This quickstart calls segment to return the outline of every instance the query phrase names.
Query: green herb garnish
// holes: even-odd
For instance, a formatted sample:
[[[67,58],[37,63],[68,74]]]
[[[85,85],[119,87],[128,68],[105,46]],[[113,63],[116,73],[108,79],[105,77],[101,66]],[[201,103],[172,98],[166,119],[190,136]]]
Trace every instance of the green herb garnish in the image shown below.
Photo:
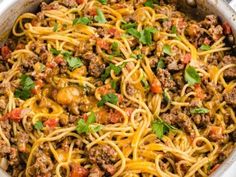
[[[212,48],[208,45],[204,44],[202,44],[200,48],[202,51],[207,51],[211,49]]]
[[[163,121],[159,120],[157,120],[153,122],[151,126],[152,130],[156,135],[159,139],[162,139],[164,134],[168,133],[169,131],[174,129],[176,128],[172,126]]]
[[[171,55],[172,54],[171,47],[170,45],[164,45],[163,48],[163,53],[169,55]]]
[[[185,69],[185,75],[184,73],[185,81],[190,85],[194,85],[194,84],[202,82],[201,81],[201,79],[195,68],[189,65],[187,65],[187,67]]]
[[[41,121],[37,121],[34,125],[34,128],[37,130],[39,130],[43,129],[43,123]]]
[[[205,108],[193,108],[195,109],[191,109],[190,112],[192,114],[205,114],[209,112],[209,110]]]
[[[85,25],[89,25],[87,24],[91,23],[91,19],[87,17],[81,17],[79,18],[75,18],[73,21],[73,25],[81,24]]]
[[[94,19],[99,23],[106,23],[107,21],[103,13],[100,9],[97,9],[97,17],[96,15]]]
[[[97,104],[98,107],[100,107],[104,105],[106,104],[104,103],[108,103],[106,102],[116,105],[118,103],[118,99],[117,95],[113,94],[114,93],[111,93],[107,94],[101,97],[101,99]]]

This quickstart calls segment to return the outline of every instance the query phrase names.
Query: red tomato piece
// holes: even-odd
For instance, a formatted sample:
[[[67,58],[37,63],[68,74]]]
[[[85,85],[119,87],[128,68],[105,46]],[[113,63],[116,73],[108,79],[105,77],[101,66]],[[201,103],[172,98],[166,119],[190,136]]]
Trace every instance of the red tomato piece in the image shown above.
[[[70,177],[87,177],[89,173],[89,171],[85,168],[80,166],[80,164],[75,163],[73,164],[72,165],[72,171],[71,169]]]
[[[11,51],[8,46],[3,46],[1,49],[1,54],[4,60],[5,59],[6,59],[10,57]]]
[[[184,57],[183,63],[186,64],[188,64],[191,60],[191,54],[189,53],[187,53]]]
[[[104,40],[100,39],[97,40],[97,45],[102,49],[109,50],[110,48],[110,47],[109,43]]]
[[[76,0],[77,4],[82,4],[84,1],[85,0]]]
[[[162,93],[162,90],[160,82],[156,77],[151,84],[151,91],[153,94],[157,94]]]
[[[200,85],[201,84],[195,84],[196,97],[201,98],[199,99],[204,99],[205,97],[205,95],[203,90]]]
[[[223,26],[224,34],[226,34],[227,35],[232,33],[231,27],[230,26],[228,22],[224,22],[226,23],[223,23],[222,28]]]
[[[57,126],[58,120],[51,118],[44,122],[44,125],[50,127],[51,128],[55,128]]]

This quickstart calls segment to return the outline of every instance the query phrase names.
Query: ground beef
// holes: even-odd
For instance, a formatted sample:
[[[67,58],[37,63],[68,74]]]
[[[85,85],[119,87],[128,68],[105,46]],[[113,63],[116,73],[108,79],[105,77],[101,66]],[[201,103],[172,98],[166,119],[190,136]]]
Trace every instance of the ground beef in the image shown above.
[[[28,143],[29,139],[29,135],[26,133],[22,132],[18,132],[16,136],[17,143],[18,149],[20,152],[25,152],[26,150],[26,144]]]
[[[1,96],[0,99],[0,111],[2,111],[6,109],[7,102],[7,98],[5,96]]]
[[[10,148],[9,160],[10,161],[8,161],[10,165],[19,165],[20,160],[19,155],[17,148],[13,147]]]
[[[136,92],[136,90],[132,84],[128,83],[126,87],[126,90],[128,95],[133,96]]]
[[[0,157],[5,157],[7,156],[5,155],[10,153],[10,146],[8,146],[6,142],[2,140],[0,140]]]
[[[102,177],[104,174],[104,172],[100,170],[100,168],[99,167],[95,165],[95,166],[92,167],[89,173],[89,176],[87,177]]]
[[[233,88],[233,90],[231,92],[227,93],[224,94],[224,99],[226,102],[226,103],[231,105],[235,107],[236,107],[236,88]]]
[[[200,23],[202,27],[209,28],[211,26],[215,26],[219,23],[218,22],[217,16],[213,15],[207,15],[203,21],[201,22]]]
[[[208,30],[211,35],[213,40],[215,41],[219,40],[222,36],[223,34],[223,30],[222,26],[219,25],[215,26],[217,27],[213,26]]]
[[[88,71],[90,75],[91,75],[98,78],[98,76],[99,78],[104,71],[105,69],[105,64],[102,59],[98,56],[97,57],[94,53],[90,52],[88,52],[83,55],[83,59],[88,62],[89,62],[89,67]]]
[[[157,77],[160,81],[162,85],[162,87],[167,88],[171,88],[175,87],[176,84],[175,83],[171,78],[171,75],[167,69],[164,69],[158,68],[157,73]]]
[[[54,3],[48,4],[44,2],[42,2],[41,5],[41,10],[55,10],[59,8],[59,4],[58,3]]]
[[[35,162],[33,163],[32,164],[29,168],[29,173],[33,176],[38,176],[36,175],[41,176],[48,175],[48,177],[50,177],[52,176],[52,172],[54,164],[53,163],[50,157],[50,155],[48,155],[42,151],[40,150],[36,153],[35,154]]]
[[[232,67],[224,71],[224,78],[228,80],[231,80],[236,79],[236,67]],[[236,64],[236,57],[232,56],[225,56],[220,64],[222,65],[220,66],[224,66],[230,64]]]
[[[64,5],[71,8],[72,7],[76,7],[78,5],[76,1],[77,0],[60,0],[62,1],[58,1],[60,2]]]
[[[171,125],[180,127],[182,129],[187,133],[189,134],[193,132],[193,129],[191,125],[191,120],[187,115],[183,113],[179,110],[175,109],[172,109],[170,113],[165,113],[160,116],[164,121]]]
[[[209,126],[210,120],[210,116],[209,115],[201,114],[197,114],[193,116],[192,115],[192,119],[197,126],[200,127],[204,127],[205,128],[208,124]]]
[[[11,134],[11,129],[12,127],[9,120],[3,120],[5,121],[0,121],[0,125],[2,129],[3,132],[8,139],[10,139],[11,135],[10,132]]]
[[[108,145],[98,145],[91,148],[88,153],[90,162],[99,166],[99,168],[109,175],[113,175],[115,173],[115,169],[114,164],[117,160],[117,153],[113,148]]]
[[[181,63],[175,59],[169,56],[167,57],[166,58],[165,63],[166,61],[167,69],[170,71],[179,71],[183,69],[184,69],[184,64]]]

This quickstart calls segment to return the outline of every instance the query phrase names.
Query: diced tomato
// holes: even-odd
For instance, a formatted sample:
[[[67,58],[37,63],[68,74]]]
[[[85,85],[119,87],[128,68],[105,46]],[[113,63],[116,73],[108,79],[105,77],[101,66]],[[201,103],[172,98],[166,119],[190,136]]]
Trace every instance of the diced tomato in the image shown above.
[[[116,96],[118,97],[118,101],[119,103],[123,102],[123,96],[121,94],[117,94],[116,92]]]
[[[11,51],[8,46],[3,46],[1,49],[1,54],[4,60],[5,59],[6,59],[10,57]]]
[[[80,166],[80,164],[74,163],[72,165],[71,174],[70,172],[70,177],[87,177],[89,173],[89,171],[85,168]]]
[[[210,45],[211,42],[206,36],[203,43],[207,45]]]
[[[84,1],[85,0],[76,0],[77,4],[82,4]]]
[[[210,140],[215,141],[216,141],[220,140],[223,136],[223,131],[222,127],[218,126],[215,126],[213,125],[209,127],[209,132],[208,136]]]
[[[186,64],[188,64],[191,60],[191,54],[189,53],[187,53],[184,57],[183,63]]]
[[[100,39],[97,40],[97,45],[102,49],[109,50],[110,48],[110,44],[104,40]]]
[[[195,88],[196,96],[197,98],[204,99],[205,97],[204,91],[201,87],[200,84],[195,84]]]
[[[111,88],[111,85],[110,84],[106,84],[106,85],[101,86],[96,89],[96,92],[102,95],[105,95],[111,93],[115,93],[115,90]]]
[[[223,26],[224,34],[228,35],[226,34],[231,34],[232,32],[231,28],[228,22],[224,22],[226,23],[223,23],[222,28]]]
[[[88,115],[87,114],[83,114],[82,117],[86,122],[88,118]]]
[[[151,91],[153,94],[157,94],[162,93],[162,90],[160,82],[156,77],[151,84]]]
[[[32,94],[38,94],[40,89],[44,84],[45,83],[41,80],[37,80],[35,83],[35,87],[36,88],[32,89],[31,93],[32,91]]]
[[[18,108],[13,109],[11,112],[10,112],[4,115],[1,119],[2,120],[7,120],[8,119],[18,122],[23,118],[22,109]]]
[[[25,45],[22,43],[18,43],[16,47],[16,50],[23,49],[25,48]]]
[[[113,124],[121,122],[123,118],[123,116],[119,111],[115,110],[116,111],[111,111],[109,115],[109,123],[113,123]]]
[[[64,64],[65,62],[63,58],[64,57],[58,56],[54,58],[54,61],[58,64]]]
[[[44,122],[44,125],[50,127],[51,128],[55,128],[57,126],[58,120],[54,119],[55,118],[51,118]]]
[[[96,16],[97,15],[97,11],[94,7],[93,9],[89,10],[89,12],[88,12],[90,16]]]
[[[118,30],[114,28],[110,28],[109,30],[108,28],[108,33],[116,38],[118,38],[122,35],[121,34]]]
[[[46,67],[51,68],[53,68],[57,66],[57,63],[53,61],[49,62],[47,62],[46,65]]]

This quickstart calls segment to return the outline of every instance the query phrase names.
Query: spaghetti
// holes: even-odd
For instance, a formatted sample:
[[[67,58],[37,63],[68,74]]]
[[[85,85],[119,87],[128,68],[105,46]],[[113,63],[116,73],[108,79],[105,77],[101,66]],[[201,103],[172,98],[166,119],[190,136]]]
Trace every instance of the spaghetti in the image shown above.
[[[227,23],[221,25],[213,14],[198,23],[175,9],[175,5],[153,0],[144,1],[70,0],[56,0],[48,4],[42,2],[40,11],[36,14],[26,13],[20,16],[13,27],[11,37],[1,49],[0,80],[0,155],[1,161],[0,166],[12,176],[65,177],[141,176],[178,177],[208,176],[227,158],[235,146],[236,136],[236,120],[235,116],[236,98],[236,58],[232,56],[233,52],[226,42],[227,35],[232,33]]]

